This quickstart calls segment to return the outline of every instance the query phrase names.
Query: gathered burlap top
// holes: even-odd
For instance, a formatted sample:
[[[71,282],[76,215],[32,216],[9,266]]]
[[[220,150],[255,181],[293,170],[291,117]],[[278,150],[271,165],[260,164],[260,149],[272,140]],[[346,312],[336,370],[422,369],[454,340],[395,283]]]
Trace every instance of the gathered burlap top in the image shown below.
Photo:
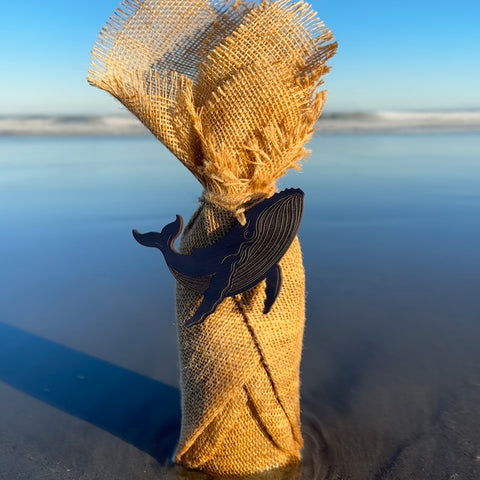
[[[307,155],[305,145],[310,138],[325,101],[325,92],[318,90],[322,77],[329,69],[325,63],[337,51],[332,35],[306,3],[281,0],[253,3],[242,0],[124,0],[102,30],[94,47],[88,81],[113,95],[144,123],[159,140],[194,174],[204,188],[201,204],[185,229],[181,242],[181,253],[187,254],[195,247],[206,247],[221,238],[237,221],[244,224],[244,210],[276,192],[275,181]],[[182,284],[177,283],[177,312],[182,394],[182,429],[176,455],[176,462],[216,475],[245,475],[293,463],[300,459],[302,444],[299,402],[299,373],[305,315],[304,273],[299,242],[296,238],[280,263],[283,283],[278,297],[268,315],[264,315],[265,281],[242,295],[226,298],[202,324],[187,328],[183,324],[193,315],[202,297]]]

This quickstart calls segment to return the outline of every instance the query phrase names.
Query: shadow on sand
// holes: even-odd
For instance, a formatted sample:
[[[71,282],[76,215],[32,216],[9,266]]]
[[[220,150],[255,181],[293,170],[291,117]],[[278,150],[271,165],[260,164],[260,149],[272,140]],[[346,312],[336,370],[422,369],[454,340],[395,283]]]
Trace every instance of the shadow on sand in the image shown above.
[[[149,378],[34,335],[0,322],[0,380],[29,395],[105,430],[151,455],[161,463],[167,462],[172,456],[178,437],[180,425],[180,395],[177,389]]]

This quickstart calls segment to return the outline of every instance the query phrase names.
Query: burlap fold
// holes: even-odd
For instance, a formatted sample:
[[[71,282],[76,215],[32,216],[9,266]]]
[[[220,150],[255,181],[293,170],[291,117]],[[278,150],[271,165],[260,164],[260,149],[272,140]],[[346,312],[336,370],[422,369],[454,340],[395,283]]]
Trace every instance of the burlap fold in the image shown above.
[[[305,148],[324,103],[326,93],[316,91],[328,69],[325,63],[335,52],[336,46],[330,33],[306,3],[282,0],[251,3],[241,0],[230,2],[215,0],[124,0],[102,31],[95,46],[88,79],[90,83],[111,93],[141,120],[179,159],[199,180],[204,189],[201,205],[185,229],[181,242],[181,253],[189,253],[192,248],[208,246],[220,238],[237,222],[244,223],[244,211],[276,191],[275,181],[290,168],[298,168],[298,162],[308,153]],[[299,243],[296,238],[280,263],[283,281],[279,295],[268,315],[263,315],[265,281],[244,294],[226,298],[202,324],[187,328],[183,323],[193,315],[202,297],[181,284],[177,284],[177,315],[180,358],[183,420],[176,460],[183,465],[217,475],[244,475],[298,462],[302,445],[299,414],[299,373],[304,321],[304,274]]]

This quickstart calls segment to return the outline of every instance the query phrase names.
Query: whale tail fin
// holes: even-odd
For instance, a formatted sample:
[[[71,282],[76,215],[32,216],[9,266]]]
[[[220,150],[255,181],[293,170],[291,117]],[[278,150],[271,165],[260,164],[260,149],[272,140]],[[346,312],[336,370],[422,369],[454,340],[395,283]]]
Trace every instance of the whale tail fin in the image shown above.
[[[155,247],[161,249],[161,247],[165,242],[164,240],[162,243],[162,234],[158,232],[140,233],[135,229],[131,231],[137,242],[144,246],[151,247]]]
[[[137,242],[144,246],[159,248],[162,252],[165,248],[169,248],[174,252],[174,242],[180,234],[183,228],[183,219],[180,215],[176,215],[176,220],[165,226],[161,232],[150,232],[142,234],[135,229],[132,230],[132,234]]]

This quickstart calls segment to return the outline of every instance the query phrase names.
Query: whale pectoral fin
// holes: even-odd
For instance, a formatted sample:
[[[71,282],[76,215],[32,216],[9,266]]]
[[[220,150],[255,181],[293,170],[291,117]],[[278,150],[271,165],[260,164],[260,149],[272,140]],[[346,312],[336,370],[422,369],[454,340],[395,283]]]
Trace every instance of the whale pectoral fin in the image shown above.
[[[202,301],[195,313],[185,324],[186,326],[190,326],[201,323],[211,314],[212,314],[225,297],[225,282],[220,275],[214,275],[211,279],[208,287],[205,291]]]
[[[276,299],[280,290],[282,282],[281,275],[281,269],[279,265],[275,264],[267,273],[265,277],[266,279],[266,287],[265,291],[266,295],[264,306],[263,314],[268,314]]]

